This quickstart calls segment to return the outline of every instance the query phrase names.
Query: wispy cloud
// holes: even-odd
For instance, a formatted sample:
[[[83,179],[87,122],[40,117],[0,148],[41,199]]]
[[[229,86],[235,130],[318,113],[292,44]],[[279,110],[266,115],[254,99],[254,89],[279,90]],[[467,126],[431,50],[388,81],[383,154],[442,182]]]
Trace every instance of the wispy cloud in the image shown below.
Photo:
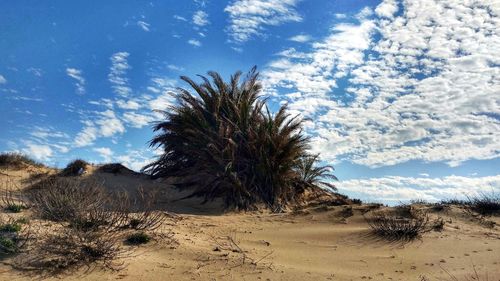
[[[189,41],[188,39],[188,44],[190,44],[196,47],[200,47],[202,45],[201,42],[195,39],[190,39]]]
[[[38,160],[45,161],[49,160],[53,155],[53,151],[51,147],[48,145],[37,144],[30,142],[28,142],[23,150],[23,152],[27,154],[28,155],[32,156]]]
[[[93,148],[92,150],[98,153],[102,158],[104,162],[111,162],[113,154],[114,154],[112,150],[110,148],[106,147],[100,147],[96,148]]]
[[[66,68],[66,71],[67,75],[75,80],[76,80],[75,85],[77,93],[81,95],[85,93],[85,80],[82,75],[82,71],[78,69],[74,68]]]
[[[137,25],[143,30],[147,32],[151,31],[150,30],[150,24],[146,22],[142,21],[137,21]]]
[[[301,43],[307,42],[311,40],[312,39],[311,36],[303,34],[299,34],[299,35],[294,36],[288,39],[291,41],[293,41]]]
[[[182,67],[176,65],[170,64],[166,66],[168,67],[167,68],[171,69],[170,70],[178,71],[182,71],[186,70]]]
[[[174,15],[173,18],[180,21],[186,21],[188,20],[184,17],[178,15]]]
[[[124,125],[122,121],[117,117],[116,113],[112,110],[108,109],[108,110],[101,112],[97,112],[94,121],[87,120],[83,122],[85,126],[82,131],[77,134],[74,141],[74,145],[77,147],[82,147],[91,145],[97,138],[102,137],[112,137],[117,134],[123,134],[126,130]]]
[[[129,95],[132,91],[128,84],[128,80],[125,76],[127,71],[130,67],[127,60],[130,54],[127,52],[118,52],[114,54],[110,57],[111,63],[110,72],[108,75],[108,79],[111,84],[113,89],[115,93],[120,95],[125,96]]]
[[[302,17],[298,13],[295,8],[299,0],[235,0],[223,10],[228,13],[230,18],[230,25],[227,29],[232,42],[238,43],[242,43],[251,39],[252,37],[262,35],[265,31],[265,26],[277,26],[287,22],[298,22],[302,21]]]
[[[205,12],[201,10],[199,10],[195,12],[193,16],[193,23],[196,25],[201,27],[204,26],[208,25],[210,23],[208,19],[208,14]]]

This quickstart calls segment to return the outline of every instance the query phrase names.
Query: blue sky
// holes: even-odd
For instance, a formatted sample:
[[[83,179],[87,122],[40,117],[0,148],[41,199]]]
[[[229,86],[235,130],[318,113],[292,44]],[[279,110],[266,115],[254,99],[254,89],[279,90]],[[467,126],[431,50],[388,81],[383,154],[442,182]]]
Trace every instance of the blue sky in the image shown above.
[[[87,1],[17,1],[0,2],[0,123],[0,151],[20,151],[51,165],[63,166],[72,159],[83,158],[93,162],[121,162],[136,170],[153,159],[156,152],[148,148],[147,141],[153,136],[149,123],[161,117],[152,110],[164,109],[173,102],[169,92],[182,85],[179,75],[194,76],[214,69],[226,77],[237,70],[247,70],[257,64],[273,110],[281,103],[288,103],[290,110],[307,118],[305,129],[312,139],[312,150],[321,154],[324,161],[334,165],[340,181],[337,185],[342,192],[368,200],[392,203],[412,198],[433,199],[461,197],[470,193],[500,191],[500,5],[494,1],[473,2],[424,0],[410,1],[287,0],[175,1],[110,1],[98,4]]]

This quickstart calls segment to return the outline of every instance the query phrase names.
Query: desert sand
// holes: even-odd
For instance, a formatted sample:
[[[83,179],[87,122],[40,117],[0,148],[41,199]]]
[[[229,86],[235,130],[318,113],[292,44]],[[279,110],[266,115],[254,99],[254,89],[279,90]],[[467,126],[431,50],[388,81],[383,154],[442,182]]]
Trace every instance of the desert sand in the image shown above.
[[[296,211],[276,214],[265,211],[247,212],[223,212],[219,202],[201,204],[201,198],[177,200],[188,193],[178,191],[162,181],[153,181],[145,176],[125,171],[117,174],[102,173],[91,169],[84,177],[94,177],[103,182],[108,189],[123,189],[130,192],[140,187],[159,190],[161,194],[158,208],[172,214],[173,218],[161,231],[173,231],[175,241],[152,243],[139,247],[120,261],[125,264],[120,271],[112,271],[96,268],[89,272],[83,270],[63,275],[50,277],[46,279],[83,280],[283,280],[452,280],[450,274],[463,281],[476,270],[484,280],[500,280],[500,234],[498,217],[490,218],[498,224],[492,228],[482,224],[456,206],[441,212],[434,211],[428,206],[415,205],[414,208],[428,208],[431,218],[441,217],[446,223],[443,230],[426,233],[419,239],[408,243],[387,241],[372,235],[363,215],[375,206],[369,204],[346,206],[315,206]],[[22,188],[29,176],[41,172],[54,173],[50,169],[30,167],[18,170],[0,170],[0,180],[3,187]],[[0,257],[0,280],[28,280],[40,278],[11,267],[12,256]]]

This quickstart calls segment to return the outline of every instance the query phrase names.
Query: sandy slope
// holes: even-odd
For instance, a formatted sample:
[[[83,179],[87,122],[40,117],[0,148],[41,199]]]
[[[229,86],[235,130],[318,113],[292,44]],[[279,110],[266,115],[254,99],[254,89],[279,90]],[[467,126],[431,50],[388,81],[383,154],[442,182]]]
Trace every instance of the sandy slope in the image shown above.
[[[66,280],[221,280],[422,280],[423,275],[429,280],[451,280],[445,270],[460,278],[473,272],[473,265],[480,274],[488,274],[490,280],[500,280],[500,233],[498,225],[493,229],[482,226],[455,207],[445,213],[431,213],[432,217],[442,216],[447,222],[444,231],[426,233],[422,239],[408,244],[390,243],[371,236],[362,215],[368,206],[355,206],[351,217],[343,219],[341,213],[345,206],[311,208],[294,214],[246,213],[236,213],[222,214],[216,204],[200,205],[200,200],[194,199],[170,202],[185,195],[165,187],[166,183],[152,181],[139,175],[119,175],[92,173],[91,176],[103,181],[110,189],[122,188],[131,192],[139,186],[146,188],[162,188],[161,208],[178,213],[181,219],[172,229],[175,234],[176,244],[164,245],[155,244],[139,248],[135,255],[124,259],[127,267],[117,272],[95,270],[89,273],[82,272],[62,277]],[[2,257],[0,268],[0,280],[23,280],[31,278],[9,267],[10,258]],[[25,172],[1,170],[0,180],[13,179],[20,183],[29,175]],[[232,239],[235,243],[230,250],[226,246]]]

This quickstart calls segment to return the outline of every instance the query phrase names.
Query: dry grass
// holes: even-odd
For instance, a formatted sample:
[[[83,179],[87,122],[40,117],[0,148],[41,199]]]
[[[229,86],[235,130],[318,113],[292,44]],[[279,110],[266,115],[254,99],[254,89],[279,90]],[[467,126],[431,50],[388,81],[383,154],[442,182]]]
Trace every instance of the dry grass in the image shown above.
[[[172,239],[171,232],[155,233],[164,223],[167,218],[166,213],[154,210],[154,205],[157,200],[156,193],[139,190],[137,195],[131,197],[125,193],[109,192],[97,181],[78,178],[51,176],[36,182],[26,189],[15,194],[5,193],[1,202],[15,202],[30,207],[32,220],[25,218],[22,222],[14,221],[0,225],[0,253],[19,253],[15,259],[15,267],[36,275],[58,275],[81,269],[90,270],[97,267],[105,269],[116,270],[123,268],[121,258],[131,254],[131,247],[125,247],[124,243],[136,230],[151,239]],[[37,225],[37,230],[26,235],[26,229],[30,229],[33,225]],[[47,220],[54,222],[46,224]]]
[[[0,156],[0,167],[4,168],[15,169],[19,169],[25,167],[29,165],[37,167],[43,167],[45,166],[41,163],[32,159],[25,155],[20,153],[1,153]]]
[[[373,217],[365,217],[368,224],[375,235],[391,241],[411,241],[420,237],[424,233],[430,231],[429,224],[429,215],[423,215],[407,218],[409,217],[405,217],[390,215],[381,213],[371,216]]]

